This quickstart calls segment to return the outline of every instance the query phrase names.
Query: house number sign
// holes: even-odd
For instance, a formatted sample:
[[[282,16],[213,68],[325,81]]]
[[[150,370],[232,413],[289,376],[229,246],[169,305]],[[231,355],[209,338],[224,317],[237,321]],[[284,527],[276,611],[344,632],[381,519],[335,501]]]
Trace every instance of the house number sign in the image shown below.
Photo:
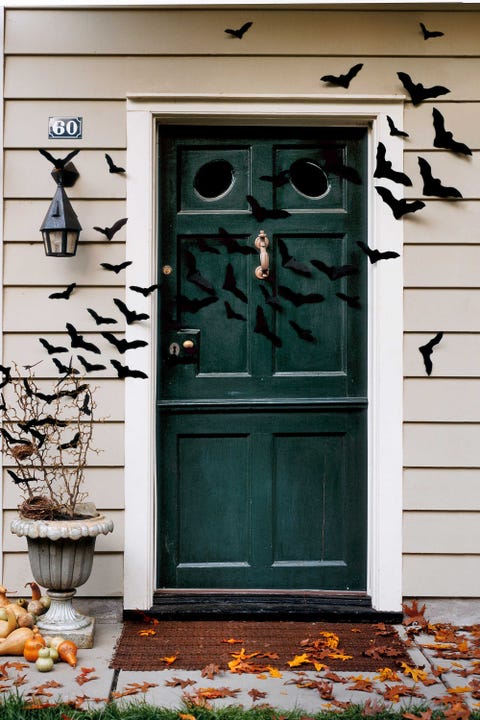
[[[83,130],[83,117],[77,116],[75,117],[49,117],[48,139],[81,139]]]

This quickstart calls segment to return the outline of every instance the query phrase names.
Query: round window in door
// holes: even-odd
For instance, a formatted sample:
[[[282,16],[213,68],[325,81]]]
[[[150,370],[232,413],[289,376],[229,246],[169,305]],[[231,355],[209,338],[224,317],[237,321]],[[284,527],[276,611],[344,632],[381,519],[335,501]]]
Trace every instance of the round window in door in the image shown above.
[[[235,181],[235,176],[233,167],[228,161],[219,159],[210,161],[200,167],[196,174],[193,182],[196,193],[203,199],[209,201],[214,201],[225,197],[231,189]]]
[[[296,191],[307,198],[315,199],[319,199],[325,196],[329,191],[330,187],[328,179],[325,173],[318,163],[310,159],[301,158],[293,162],[289,172],[291,184]]]

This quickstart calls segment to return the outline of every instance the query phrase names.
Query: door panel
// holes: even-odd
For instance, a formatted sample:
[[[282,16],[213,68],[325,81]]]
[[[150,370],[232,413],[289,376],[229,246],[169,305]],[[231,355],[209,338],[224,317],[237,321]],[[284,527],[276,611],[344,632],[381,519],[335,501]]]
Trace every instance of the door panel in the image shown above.
[[[163,130],[160,139],[160,265],[163,269],[159,336],[158,395],[159,512],[158,587],[363,590],[366,582],[366,356],[367,261],[355,242],[366,238],[365,193],[362,184],[366,162],[366,135],[359,129],[242,128],[171,128]],[[269,276],[261,279],[254,273],[261,259],[254,242],[262,229],[268,237]],[[355,266],[343,277],[328,276],[321,266]]]

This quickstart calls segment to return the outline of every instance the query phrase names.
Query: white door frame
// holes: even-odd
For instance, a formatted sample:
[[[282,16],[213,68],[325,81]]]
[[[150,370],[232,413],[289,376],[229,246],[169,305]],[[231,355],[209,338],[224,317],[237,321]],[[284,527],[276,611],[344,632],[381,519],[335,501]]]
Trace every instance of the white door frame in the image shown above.
[[[403,143],[400,138],[390,136],[386,116],[391,116],[398,127],[403,125],[403,96],[303,95],[197,95],[157,94],[149,96],[132,94],[127,97],[127,238],[126,257],[134,262],[127,270],[126,284],[148,285],[157,281],[157,128],[159,124],[223,125],[246,124],[316,126],[361,126],[369,128],[368,211],[368,243],[375,248],[402,251],[404,222],[394,219],[391,211],[375,192],[372,180],[377,142],[383,142],[394,167],[400,170],[403,165]],[[400,259],[369,266],[368,377],[368,590],[374,608],[383,611],[400,611],[402,595],[402,387],[403,263]],[[156,577],[156,359],[157,337],[156,292],[141,302],[127,291],[128,303],[149,313],[151,321],[127,330],[127,334],[147,340],[148,348],[135,354],[135,367],[147,372],[148,380],[129,379],[125,381],[125,510],[124,607],[128,609],[151,608]],[[379,184],[389,186],[398,198],[401,194],[401,186],[382,180]]]

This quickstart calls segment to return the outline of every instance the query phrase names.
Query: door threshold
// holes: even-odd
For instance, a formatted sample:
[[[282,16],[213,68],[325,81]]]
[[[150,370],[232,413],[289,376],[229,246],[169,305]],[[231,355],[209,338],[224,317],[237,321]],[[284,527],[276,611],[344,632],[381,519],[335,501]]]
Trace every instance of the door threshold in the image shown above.
[[[312,620],[328,622],[370,622],[401,623],[403,613],[379,611],[372,608],[370,597],[365,592],[311,591],[255,590],[251,591],[241,590],[160,589],[154,592],[153,604],[148,612],[152,616],[164,619],[233,619],[243,619]],[[127,611],[126,617],[131,614]]]

